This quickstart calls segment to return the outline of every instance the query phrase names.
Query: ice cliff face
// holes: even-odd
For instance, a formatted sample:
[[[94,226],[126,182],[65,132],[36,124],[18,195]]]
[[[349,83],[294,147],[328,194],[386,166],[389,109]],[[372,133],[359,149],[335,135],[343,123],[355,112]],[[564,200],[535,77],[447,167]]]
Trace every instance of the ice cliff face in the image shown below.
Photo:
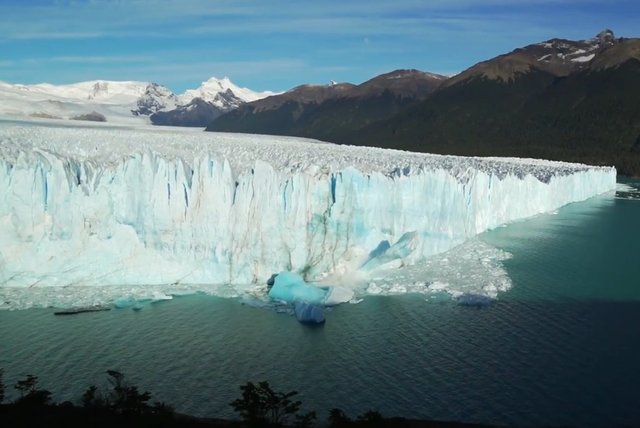
[[[337,146],[293,138],[226,134],[16,126],[0,123],[0,285],[7,287],[126,284],[218,283],[245,284],[265,281],[273,272],[296,271],[310,280],[333,274],[366,273],[413,263],[450,248],[487,229],[591,197],[615,188],[615,169],[572,164],[518,159],[486,159],[436,156],[370,148]]]

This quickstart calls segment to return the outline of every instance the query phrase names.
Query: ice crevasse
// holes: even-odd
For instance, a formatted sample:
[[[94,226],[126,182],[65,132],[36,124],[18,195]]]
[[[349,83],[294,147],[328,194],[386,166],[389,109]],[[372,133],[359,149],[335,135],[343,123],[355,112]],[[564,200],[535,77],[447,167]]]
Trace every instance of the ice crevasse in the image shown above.
[[[300,273],[306,280],[368,272],[413,264],[457,245],[480,232],[615,189],[615,168],[535,160],[440,156],[361,147],[339,146],[296,138],[166,131],[4,125],[0,126],[0,286],[8,287],[127,284],[136,285],[184,283],[195,284],[246,284],[265,281],[274,272],[290,271]]]

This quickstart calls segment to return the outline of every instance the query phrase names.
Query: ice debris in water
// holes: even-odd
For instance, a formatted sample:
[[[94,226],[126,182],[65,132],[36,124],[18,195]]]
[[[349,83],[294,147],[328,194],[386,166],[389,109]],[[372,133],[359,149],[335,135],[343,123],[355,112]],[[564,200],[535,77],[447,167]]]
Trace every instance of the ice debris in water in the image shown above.
[[[489,296],[484,294],[468,293],[464,293],[456,298],[457,304],[462,306],[483,307],[490,305],[494,299]]]
[[[352,290],[345,287],[335,286],[316,286],[308,283],[298,274],[291,272],[280,272],[274,279],[273,283],[267,295],[272,299],[291,304],[300,301],[315,305],[324,305],[329,306],[347,302],[355,296]]]
[[[297,320],[302,323],[313,324],[321,324],[325,322],[325,317],[323,309],[320,306],[311,304],[301,301],[296,301],[294,304],[294,312]]]

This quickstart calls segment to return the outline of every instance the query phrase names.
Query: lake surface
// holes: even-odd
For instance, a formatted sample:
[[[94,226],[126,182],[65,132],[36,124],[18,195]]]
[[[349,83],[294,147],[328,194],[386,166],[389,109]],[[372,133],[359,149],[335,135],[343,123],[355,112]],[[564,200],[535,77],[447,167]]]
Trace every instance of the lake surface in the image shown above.
[[[513,285],[488,307],[465,307],[446,299],[431,299],[420,294],[366,297],[360,304],[344,304],[328,312],[325,327],[308,329],[288,314],[242,304],[240,300],[200,295],[186,296],[148,306],[137,312],[127,309],[54,318],[52,308],[0,312],[0,366],[5,368],[5,384],[10,385],[27,373],[39,375],[42,386],[53,391],[55,400],[77,400],[89,384],[106,385],[104,371],[112,368],[124,372],[132,383],[153,393],[154,399],[171,403],[179,411],[197,415],[233,417],[228,403],[239,396],[239,386],[247,381],[269,380],[275,390],[298,390],[306,410],[317,410],[323,418],[329,408],[340,407],[352,416],[374,408],[385,415],[521,425],[617,426],[640,425],[640,200],[620,191],[619,197],[605,196],[569,205],[550,215],[542,215],[482,234],[481,241],[513,255],[501,262]]]

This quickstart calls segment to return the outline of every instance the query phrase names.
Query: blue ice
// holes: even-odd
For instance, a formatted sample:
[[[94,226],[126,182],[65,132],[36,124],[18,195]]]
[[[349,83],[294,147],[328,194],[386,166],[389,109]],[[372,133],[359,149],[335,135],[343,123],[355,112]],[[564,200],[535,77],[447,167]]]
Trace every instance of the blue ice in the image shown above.
[[[292,272],[282,272],[275,277],[273,285],[268,293],[270,298],[292,304],[298,301],[307,302],[305,303],[320,305],[324,304],[327,294],[327,290],[316,287],[306,283],[300,275]]]

